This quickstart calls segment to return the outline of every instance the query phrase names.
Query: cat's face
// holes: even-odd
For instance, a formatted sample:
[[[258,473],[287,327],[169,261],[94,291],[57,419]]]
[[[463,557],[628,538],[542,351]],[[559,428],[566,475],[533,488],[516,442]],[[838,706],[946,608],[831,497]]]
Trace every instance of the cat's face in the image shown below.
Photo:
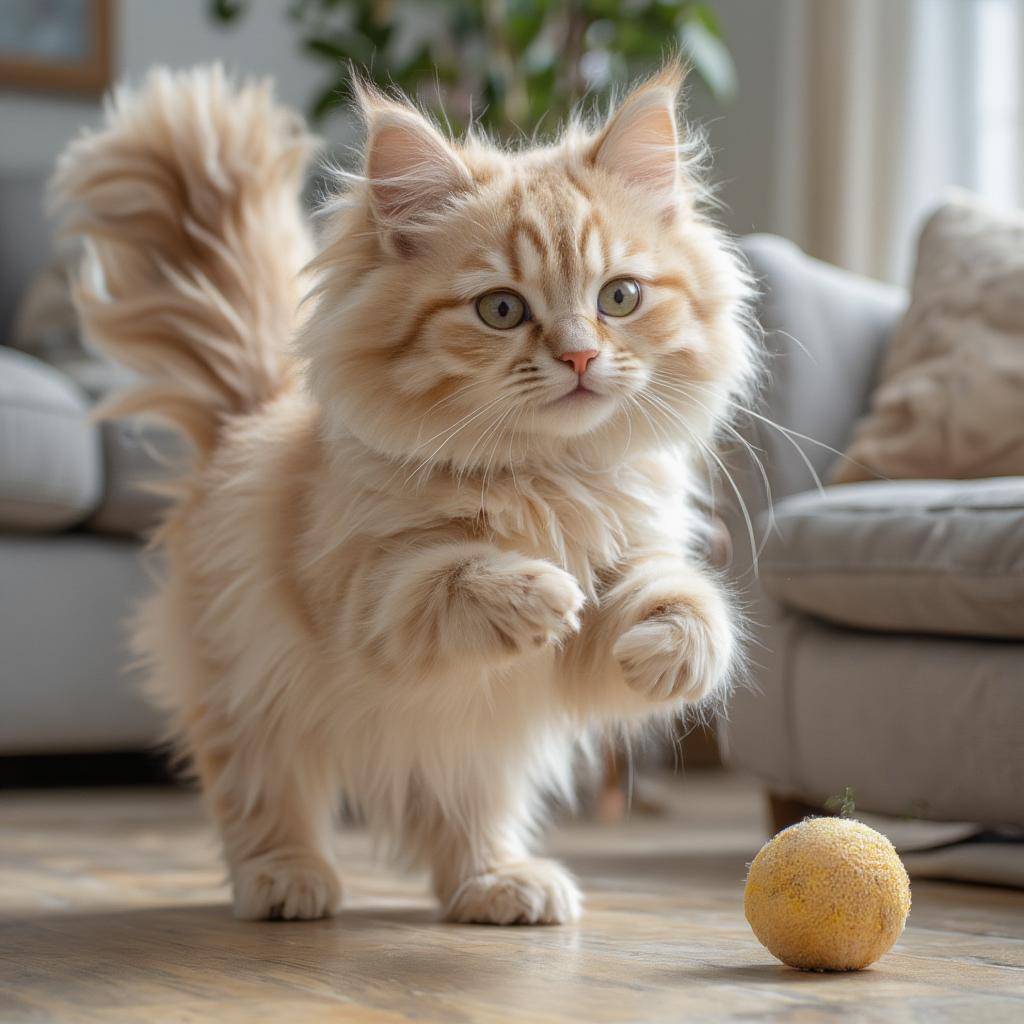
[[[557,146],[509,154],[474,140],[454,147],[410,109],[368,97],[367,182],[351,190],[321,260],[320,300],[303,342],[311,361],[311,383],[326,410],[345,428],[381,450],[414,460],[446,460],[464,470],[574,452],[593,459],[666,444],[702,443],[750,372],[749,342],[740,324],[746,280],[712,227],[694,210],[694,187],[679,164],[675,117],[678,80],[665,74],[635,91],[597,134],[571,133]]]

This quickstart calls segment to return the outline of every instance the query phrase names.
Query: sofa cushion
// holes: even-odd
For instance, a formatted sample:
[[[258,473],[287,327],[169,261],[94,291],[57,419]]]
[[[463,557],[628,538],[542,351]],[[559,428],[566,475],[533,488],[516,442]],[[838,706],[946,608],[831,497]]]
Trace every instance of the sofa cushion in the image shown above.
[[[1020,644],[934,636],[884,635],[835,627],[803,615],[765,610],[773,629],[766,642],[772,650],[753,654],[768,670],[759,673],[757,689],[740,687],[731,699],[726,749],[730,762],[764,779],[775,793],[793,795],[817,805],[852,786],[859,809],[894,816],[1024,826],[1024,802],[1021,798],[1024,758],[1020,724],[1024,710],[1024,649]]]
[[[0,646],[3,652],[0,692],[0,755],[146,749],[160,738],[160,715],[142,698],[140,670],[133,664],[124,623],[137,600],[152,589],[152,576],[161,566],[144,559],[137,543],[75,531],[54,536],[0,535]]]
[[[919,239],[910,306],[890,343],[870,410],[856,428],[845,459],[840,461],[832,477],[835,483],[882,478],[982,478],[1024,474],[1024,320],[1024,212],[991,210],[965,193],[955,195],[927,220]]]
[[[139,535],[150,531],[159,521],[169,501],[145,486],[162,482],[170,476],[179,475],[188,452],[185,444],[175,430],[137,418],[102,423],[100,427],[104,466],[104,494],[101,503],[85,526],[100,533]],[[136,374],[86,345],[81,338],[68,284],[78,258],[77,249],[38,274],[22,299],[11,335],[14,346],[57,368],[93,402],[134,387],[139,379]]]
[[[170,498],[153,487],[181,477],[187,470],[191,452],[181,435],[169,427],[136,417],[102,423],[105,489],[102,502],[86,525],[89,529],[103,533],[141,535],[148,533],[157,525],[170,504]]]
[[[0,346],[0,529],[55,530],[73,526],[85,519],[100,501],[103,485],[101,442],[98,428],[88,420],[88,401],[76,386],[61,372],[28,355]]]
[[[776,528],[766,542],[759,567],[764,591],[784,605],[840,625],[883,631],[1024,639],[1024,476],[971,481],[886,481],[840,486],[789,497],[775,505]]]
[[[153,487],[181,477],[188,469],[191,450],[179,432],[164,424],[137,416],[102,422],[100,426],[103,443],[104,467],[104,493],[102,501],[86,525],[89,529],[104,533],[136,535],[146,534],[157,525],[171,502],[166,493],[158,493]],[[136,374],[102,357],[61,360],[60,369],[75,381],[84,393],[97,401],[131,389],[140,380]]]

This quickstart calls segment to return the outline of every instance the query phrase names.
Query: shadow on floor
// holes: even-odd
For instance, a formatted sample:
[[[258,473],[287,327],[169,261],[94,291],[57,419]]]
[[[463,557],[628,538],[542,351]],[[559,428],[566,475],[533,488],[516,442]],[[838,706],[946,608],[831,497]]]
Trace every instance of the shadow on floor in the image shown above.
[[[741,885],[746,876],[749,859],[732,851],[724,853],[646,852],[641,850],[617,854],[600,852],[571,854],[561,859],[582,879],[613,878],[629,878],[632,885],[638,880],[653,883],[684,880],[701,880],[731,885],[738,879]]]
[[[470,991],[486,991],[510,999],[527,983],[549,974],[563,954],[571,964],[580,936],[578,928],[495,929],[441,923],[433,909],[420,906],[356,907],[328,920],[301,922],[238,922],[231,915],[229,906],[213,904],[100,912],[53,912],[0,919],[0,1017],[4,995],[14,995],[32,1005],[45,1001],[56,1007],[107,1007],[125,1000],[162,1005],[184,1000],[254,999],[271,992],[307,997],[343,998],[370,1005],[382,999],[414,1018],[419,997],[453,998]]]
[[[856,978],[868,978],[872,972],[870,968],[862,971],[830,972],[804,971],[794,969],[778,963],[741,965],[731,964],[709,964],[691,967],[679,972],[680,980],[684,977],[687,982],[702,981],[714,984],[724,982],[762,984],[774,986],[784,985],[819,984],[825,981],[846,979],[847,983]]]

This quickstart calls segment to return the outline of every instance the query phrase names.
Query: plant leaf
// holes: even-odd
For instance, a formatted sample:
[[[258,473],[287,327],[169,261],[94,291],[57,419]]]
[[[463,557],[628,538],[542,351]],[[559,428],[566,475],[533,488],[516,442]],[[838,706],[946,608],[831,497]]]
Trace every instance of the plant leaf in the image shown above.
[[[738,90],[738,78],[735,65],[729,52],[720,38],[713,34],[699,17],[686,20],[680,30],[680,41],[694,68],[715,98],[725,100],[734,98]]]
[[[344,78],[333,81],[319,92],[309,107],[308,115],[312,124],[319,125],[330,112],[343,105],[345,97],[344,87],[345,82]]]
[[[691,4],[686,17],[700,21],[709,32],[716,38],[720,40],[724,39],[719,18],[709,3]]]
[[[234,21],[241,15],[246,12],[247,6],[246,0],[211,0],[209,7],[210,17],[224,24],[228,24]]]

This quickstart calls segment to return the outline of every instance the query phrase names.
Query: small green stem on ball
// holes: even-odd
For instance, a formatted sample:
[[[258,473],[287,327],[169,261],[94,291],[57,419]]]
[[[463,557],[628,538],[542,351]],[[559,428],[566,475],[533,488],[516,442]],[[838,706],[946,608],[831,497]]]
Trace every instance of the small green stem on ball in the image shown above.
[[[825,801],[825,808],[843,818],[852,818],[855,811],[854,789],[848,785],[842,794],[832,796]]]

